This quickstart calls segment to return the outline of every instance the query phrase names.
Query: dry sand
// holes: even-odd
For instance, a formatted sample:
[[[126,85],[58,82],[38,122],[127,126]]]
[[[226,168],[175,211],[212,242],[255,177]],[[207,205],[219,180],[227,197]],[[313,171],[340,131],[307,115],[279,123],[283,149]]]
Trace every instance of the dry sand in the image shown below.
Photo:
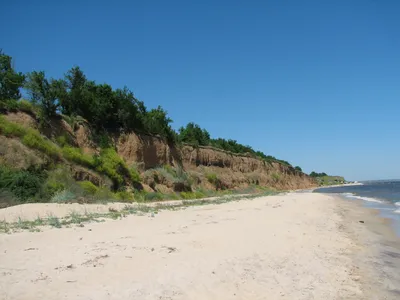
[[[23,232],[0,236],[0,295],[1,299],[163,299],[345,299],[400,299],[400,290],[398,269],[400,255],[398,239],[389,231],[387,224],[368,210],[353,202],[347,202],[328,195],[308,193],[292,193],[284,195],[265,197],[217,205],[198,206],[176,211],[163,211],[154,217],[130,215],[122,220],[109,220],[103,223],[90,223],[82,227],[55,229],[46,229],[38,233]],[[18,208],[22,214],[33,215],[28,210],[45,208],[38,204]],[[47,207],[52,213],[57,214],[56,209]]]

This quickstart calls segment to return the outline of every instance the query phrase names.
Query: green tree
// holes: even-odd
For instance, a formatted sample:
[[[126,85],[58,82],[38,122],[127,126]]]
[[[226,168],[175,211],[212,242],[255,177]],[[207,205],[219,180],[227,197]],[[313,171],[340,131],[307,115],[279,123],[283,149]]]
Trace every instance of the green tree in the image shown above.
[[[205,146],[210,144],[210,135],[207,130],[203,129],[198,125],[194,123],[191,122],[186,125],[186,127],[181,127],[179,130],[179,141],[194,145],[196,146],[201,145]]]
[[[152,109],[145,114],[144,119],[145,130],[149,133],[153,134],[157,134],[161,136],[167,138],[168,142],[173,142],[175,135],[173,130],[169,124],[172,123],[172,119],[167,116],[167,112],[159,105],[156,109]]]
[[[302,171],[301,167],[297,166],[296,165],[295,170],[296,170],[300,172],[302,172]]]
[[[1,49],[0,51],[0,100],[19,99],[20,97],[20,88],[24,85],[25,76],[21,73],[17,73],[12,66],[12,60],[11,56],[5,55]]]
[[[44,71],[39,72],[35,71],[27,74],[27,81],[25,87],[28,91],[31,97],[32,102],[37,103],[41,109],[41,117],[45,120],[49,119],[57,114],[58,104],[58,91],[60,88],[60,82],[56,80],[51,79],[50,81],[46,79]]]
[[[78,115],[82,116],[89,111],[90,104],[88,100],[88,90],[87,81],[86,77],[83,72],[79,67],[74,67],[65,74],[63,82],[64,82],[64,89],[59,96],[60,96],[60,104],[62,108],[62,112],[67,115]]]

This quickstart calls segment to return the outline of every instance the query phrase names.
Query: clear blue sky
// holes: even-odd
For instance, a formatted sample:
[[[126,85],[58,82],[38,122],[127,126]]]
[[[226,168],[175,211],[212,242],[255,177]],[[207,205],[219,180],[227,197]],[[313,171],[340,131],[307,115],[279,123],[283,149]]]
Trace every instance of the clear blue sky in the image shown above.
[[[16,1],[1,3],[0,24],[3,31],[0,37],[0,47],[16,60],[16,68],[20,71],[45,70],[49,77],[60,77],[74,65],[79,65],[90,79],[109,83],[114,87],[128,86],[148,107],[164,106],[174,121],[174,129],[192,121],[206,128],[213,137],[231,138],[302,167],[304,171],[324,171],[331,174],[341,174],[352,180],[391,178],[400,178],[400,1],[354,0],[316,1],[209,1]]]

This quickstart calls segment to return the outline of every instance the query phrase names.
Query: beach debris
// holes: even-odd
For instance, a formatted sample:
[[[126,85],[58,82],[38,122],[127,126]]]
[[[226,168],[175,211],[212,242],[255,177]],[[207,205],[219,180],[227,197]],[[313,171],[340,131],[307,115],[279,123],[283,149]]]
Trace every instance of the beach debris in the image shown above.
[[[177,248],[175,247],[169,247],[163,246],[164,249],[165,247],[168,251],[168,253],[171,253],[177,251]]]
[[[23,251],[39,250],[38,249],[38,248],[28,248]]]
[[[359,223],[366,223],[362,220],[360,220]]]

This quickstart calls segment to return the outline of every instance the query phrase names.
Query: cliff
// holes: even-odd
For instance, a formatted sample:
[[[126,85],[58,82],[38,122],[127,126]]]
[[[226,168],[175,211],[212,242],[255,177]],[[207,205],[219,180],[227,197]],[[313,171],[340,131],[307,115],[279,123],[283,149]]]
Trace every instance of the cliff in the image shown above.
[[[145,176],[150,170],[167,165],[183,169],[190,177],[194,186],[209,189],[218,188],[209,178],[218,178],[219,188],[231,189],[255,185],[280,189],[299,189],[317,186],[316,180],[301,172],[297,171],[292,167],[275,162],[267,162],[251,156],[239,155],[211,147],[193,147],[188,145],[178,146],[169,144],[161,137],[132,133],[110,135],[108,138],[112,141],[119,156],[130,166],[134,165],[145,179],[142,183],[147,190],[152,189],[158,191],[171,191],[176,189],[171,185],[162,182],[156,186],[147,181]],[[77,122],[71,126],[60,118],[52,121],[49,128],[40,132],[50,140],[55,141],[61,135],[68,136],[70,144],[81,149],[83,153],[92,155],[100,152],[100,147],[94,143],[88,128],[83,122]],[[33,116],[20,112],[12,112],[3,116],[9,121],[17,123],[29,128],[39,128],[37,120]],[[86,170],[80,166],[76,166],[72,167],[79,175],[77,179],[84,178],[96,184],[103,181],[95,178],[93,170]],[[19,147],[25,147],[21,143]]]

